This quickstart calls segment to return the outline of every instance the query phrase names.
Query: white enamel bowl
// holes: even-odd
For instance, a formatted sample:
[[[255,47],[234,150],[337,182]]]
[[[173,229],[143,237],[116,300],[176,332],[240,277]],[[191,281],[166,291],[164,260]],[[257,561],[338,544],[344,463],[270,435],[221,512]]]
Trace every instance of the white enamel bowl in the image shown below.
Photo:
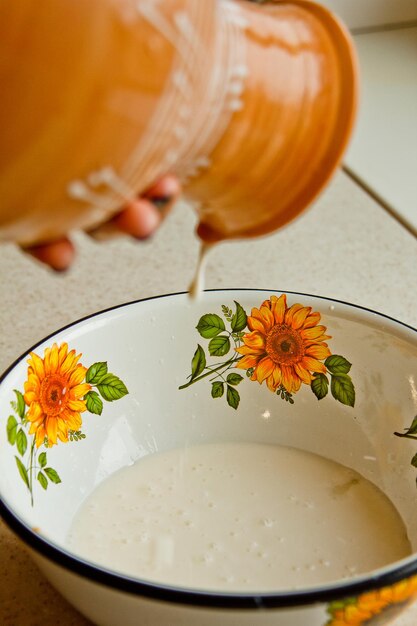
[[[369,478],[389,496],[404,520],[413,550],[417,548],[417,512],[416,469],[411,462],[417,451],[413,423],[416,414],[417,334],[414,329],[372,311],[324,298],[288,293],[283,311],[294,338],[306,322],[305,309],[296,318],[287,312],[294,303],[310,308],[309,326],[321,324],[327,328],[329,351],[344,358],[327,360],[328,394],[318,401],[326,386],[314,390],[305,381],[292,395],[293,403],[247,377],[243,369],[231,370],[244,376],[219,398],[212,398],[209,376],[179,390],[192,372],[195,379],[205,374],[207,365],[239,356],[227,342],[242,342],[249,331],[245,315],[266,301],[273,310],[280,292],[253,290],[206,291],[198,302],[191,302],[184,293],[125,304],[89,317],[64,328],[32,348],[32,371],[28,372],[28,353],[16,361],[2,377],[0,388],[0,513],[16,534],[27,544],[37,564],[58,590],[96,625],[199,626],[323,626],[344,625],[346,605],[359,612],[368,598],[369,620],[376,618],[379,625],[392,618],[417,592],[417,554],[366,575],[295,591],[240,593],[212,592],[160,585],[123,575],[75,556],[66,546],[66,536],[75,512],[91,491],[109,475],[148,453],[197,443],[235,441],[282,444],[314,452],[352,468]],[[80,356],[81,369],[69,379],[76,366],[72,353],[66,357],[65,343]],[[62,438],[71,440],[44,447],[46,435],[53,444],[57,425]],[[73,415],[85,404],[90,411],[81,412],[82,426]],[[221,354],[211,357],[208,352],[217,350]],[[196,349],[199,343],[206,359]],[[64,404],[70,412],[60,413]],[[289,343],[280,343],[285,352]]]

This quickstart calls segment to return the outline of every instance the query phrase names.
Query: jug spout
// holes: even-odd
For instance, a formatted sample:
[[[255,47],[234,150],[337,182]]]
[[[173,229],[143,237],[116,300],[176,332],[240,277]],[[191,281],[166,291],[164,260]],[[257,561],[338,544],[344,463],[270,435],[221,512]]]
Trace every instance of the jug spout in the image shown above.
[[[339,164],[351,133],[357,106],[357,63],[352,41],[344,26],[325,7],[303,0],[286,3],[273,3],[254,6],[244,2],[238,3],[242,14],[242,28],[245,50],[244,80],[239,90],[239,106],[232,100],[235,110],[224,134],[210,155],[210,168],[185,183],[186,193],[197,202],[196,209],[199,216],[198,235],[204,242],[214,242],[226,239],[255,237],[275,230],[293,219],[313,201]]]

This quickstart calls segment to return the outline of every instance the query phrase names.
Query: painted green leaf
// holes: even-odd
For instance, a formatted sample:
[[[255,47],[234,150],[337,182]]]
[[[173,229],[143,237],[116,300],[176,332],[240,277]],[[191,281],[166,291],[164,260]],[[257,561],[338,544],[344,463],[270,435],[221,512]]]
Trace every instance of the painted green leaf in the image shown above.
[[[237,409],[239,405],[240,400],[240,396],[238,390],[233,387],[229,385],[227,385],[227,402],[232,408]]]
[[[13,445],[15,444],[17,435],[17,426],[18,424],[16,418],[12,415],[10,415],[7,422],[7,437],[10,444]]]
[[[28,474],[26,469],[24,465],[20,459],[16,456],[15,455],[15,459],[18,469],[20,475],[23,480],[28,488],[29,490],[30,488]]]
[[[91,413],[101,415],[103,408],[103,402],[99,395],[96,391],[90,390],[85,397],[87,410]]]
[[[329,383],[327,377],[322,373],[316,373],[313,379],[311,384],[311,388],[314,394],[317,398],[319,400],[323,399],[327,394],[328,392],[328,385]]]
[[[332,375],[331,382],[331,392],[334,398],[344,404],[353,407],[355,403],[355,391],[354,386],[350,377],[346,374],[338,374]]]
[[[413,457],[411,461],[411,465],[412,465],[417,468],[417,452]]]
[[[243,378],[240,374],[236,373],[232,372],[234,373],[230,373],[227,377],[227,383],[229,383],[231,385],[238,385],[243,379]]]
[[[25,414],[26,406],[24,399],[24,398],[21,392],[15,389],[14,391],[16,395],[17,401],[16,409],[18,414],[21,419],[23,419]]]
[[[50,481],[56,484],[62,483],[57,471],[50,467],[44,467],[44,471]]]
[[[128,390],[123,382],[116,376],[110,373],[108,373],[100,379],[100,383],[96,385],[99,392],[104,399],[108,401],[112,401],[117,400],[128,394]]]
[[[27,448],[27,438],[25,433],[23,429],[19,429],[17,433],[16,440],[16,446],[18,450],[22,457],[25,453]]]
[[[217,314],[213,314],[209,313],[201,317],[196,327],[200,335],[204,338],[209,339],[217,336],[221,332],[226,329],[223,321]]]
[[[47,478],[43,472],[39,471],[37,477],[37,479],[45,491],[48,487],[48,482]]]
[[[95,385],[100,382],[101,378],[106,375],[108,371],[107,362],[96,362],[87,369],[86,376],[86,382],[90,384]]]
[[[43,468],[46,466],[47,462],[47,456],[46,452],[42,452],[39,456],[38,461],[41,468]]]
[[[224,383],[220,381],[216,381],[212,383],[211,396],[214,398],[218,398],[223,396],[224,392]]]
[[[247,315],[245,311],[241,305],[236,301],[234,301],[236,306],[236,311],[232,318],[231,327],[233,332],[237,332],[241,331],[246,328],[247,322]]]
[[[417,416],[415,416],[409,429],[407,429],[406,434],[417,434]]]
[[[230,348],[230,340],[228,336],[224,335],[220,335],[213,338],[209,343],[208,349],[211,356],[223,356],[229,352]]]
[[[325,360],[325,364],[328,370],[333,374],[346,374],[350,371],[351,367],[351,363],[344,358],[343,356],[339,355],[331,355]]]
[[[206,358],[205,353],[203,348],[198,344],[197,348],[193,356],[191,364],[191,380],[193,380],[203,372],[205,368],[206,364]]]
[[[79,441],[86,438],[86,435],[80,430],[75,431],[73,430],[69,430],[68,432],[69,440],[72,441]]]
[[[223,314],[229,323],[230,322],[232,321],[233,313],[231,309],[225,305],[223,304],[222,306],[222,310]]]

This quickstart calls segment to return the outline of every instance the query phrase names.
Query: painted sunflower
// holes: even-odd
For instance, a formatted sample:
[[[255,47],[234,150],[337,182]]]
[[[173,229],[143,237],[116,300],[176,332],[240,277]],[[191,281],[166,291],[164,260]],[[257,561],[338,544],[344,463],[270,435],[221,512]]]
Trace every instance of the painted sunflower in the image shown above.
[[[257,380],[260,384],[265,380],[269,389],[275,392],[281,384],[290,393],[298,392],[302,383],[311,385],[314,373],[326,373],[326,367],[321,361],[332,355],[325,341],[332,337],[325,335],[326,327],[318,324],[321,318],[320,313],[312,311],[311,307],[305,307],[300,304],[294,304],[288,308],[285,293],[279,297],[273,296],[263,302],[259,309],[253,308],[248,319],[248,326],[251,331],[243,336],[243,345],[235,350],[243,356],[236,365],[237,368],[253,370],[250,380]]]
[[[351,598],[344,601],[332,603],[327,610],[331,618],[325,626],[374,626],[385,623],[389,618],[390,609],[396,609],[395,614],[391,613],[390,617],[395,616],[405,603],[417,594],[417,575],[408,579],[399,582],[392,586],[363,594],[355,598]]]
[[[86,403],[83,397],[91,389],[90,385],[84,382],[87,368],[78,363],[82,354],[76,355],[75,349],[68,352],[68,346],[65,342],[58,347],[56,343],[50,348],[45,348],[43,360],[36,354],[32,352],[28,361],[28,378],[24,385],[24,399],[29,408],[26,414],[27,420],[31,422],[29,434],[36,434],[36,447],[41,446],[47,439],[48,447],[56,444],[58,439],[64,442],[68,442],[68,430],[78,431],[82,425],[81,413],[86,410]]]

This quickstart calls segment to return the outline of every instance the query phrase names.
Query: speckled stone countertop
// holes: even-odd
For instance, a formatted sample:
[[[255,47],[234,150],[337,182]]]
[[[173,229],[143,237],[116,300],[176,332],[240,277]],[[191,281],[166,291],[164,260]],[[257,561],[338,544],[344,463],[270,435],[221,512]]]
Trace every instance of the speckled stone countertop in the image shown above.
[[[327,296],[363,305],[417,327],[417,243],[415,238],[360,189],[344,173],[340,173],[310,211],[282,231],[263,239],[222,245],[211,253],[205,287],[249,287],[295,291]],[[0,372],[33,344],[58,328],[88,314],[110,306],[139,298],[185,290],[191,279],[199,246],[193,234],[194,218],[188,206],[179,204],[151,242],[142,243],[120,240],[100,245],[81,235],[76,236],[79,252],[75,266],[65,275],[54,275],[25,258],[11,245],[0,247],[1,298],[0,303]],[[88,622],[62,599],[33,564],[23,547],[0,520],[0,625],[8,626],[87,626]],[[417,619],[417,605],[403,613],[391,626],[415,626]]]

